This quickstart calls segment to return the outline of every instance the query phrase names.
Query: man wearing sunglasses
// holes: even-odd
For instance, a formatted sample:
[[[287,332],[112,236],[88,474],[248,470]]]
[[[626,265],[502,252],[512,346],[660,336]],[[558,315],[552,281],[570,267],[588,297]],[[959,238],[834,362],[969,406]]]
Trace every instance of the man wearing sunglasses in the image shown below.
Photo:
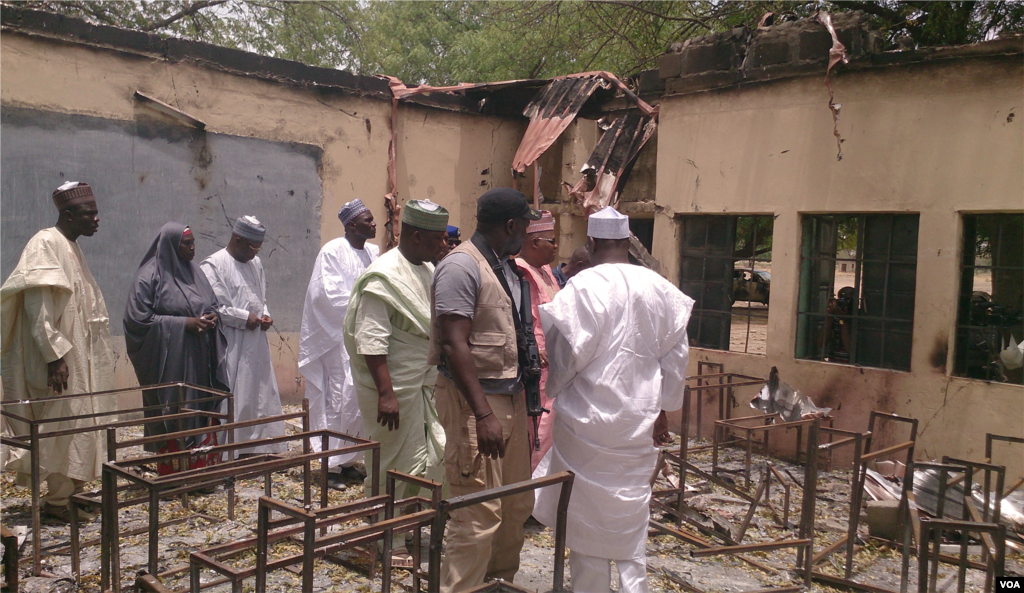
[[[534,330],[542,367],[540,383],[541,407],[548,410],[552,409],[552,402],[546,396],[545,387],[547,376],[547,359],[543,329],[540,323],[538,306],[551,302],[559,290],[559,285],[549,265],[554,261],[557,251],[557,241],[553,216],[549,211],[541,211],[542,218],[531,223],[527,228],[527,236],[516,262],[523,274],[523,279],[529,284],[534,325]],[[533,433],[533,424],[529,426],[531,444],[539,435],[540,449],[531,447],[531,470],[536,477],[539,463],[551,445],[552,414],[548,413],[540,415],[536,436]],[[540,475],[545,475],[542,467]]]

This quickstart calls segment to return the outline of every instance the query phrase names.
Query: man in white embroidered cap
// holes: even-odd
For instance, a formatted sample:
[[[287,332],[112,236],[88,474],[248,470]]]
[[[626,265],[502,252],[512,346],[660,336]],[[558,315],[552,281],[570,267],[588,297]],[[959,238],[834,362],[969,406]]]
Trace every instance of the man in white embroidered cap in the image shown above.
[[[554,402],[553,445],[546,457],[549,474],[571,469],[576,475],[568,511],[567,535],[573,591],[610,591],[611,561],[618,567],[620,593],[647,592],[645,551],[651,492],[649,481],[657,460],[658,446],[670,440],[665,412],[681,409],[688,355],[687,325],[694,302],[661,276],[645,268],[628,263],[629,237],[628,218],[609,206],[589,217],[587,241],[593,267],[579,272],[549,303],[539,307],[549,361],[547,394]],[[533,515],[547,526],[555,526],[558,491],[548,487],[538,493]]]
[[[27,242],[17,265],[0,290],[0,336],[4,400],[24,400],[111,390],[114,386],[114,364],[107,309],[100,289],[90,272],[76,239],[82,236],[90,237],[98,230],[99,218],[96,200],[89,184],[71,181],[63,184],[51,195],[60,215],[55,226],[40,231]],[[100,476],[101,464],[106,460],[105,441],[100,431],[40,440],[41,477],[49,484],[42,512],[67,522],[69,496]],[[43,405],[13,406],[9,411],[33,419],[75,416],[87,416],[79,420],[45,425],[48,432],[97,425],[97,420],[86,415],[117,410],[117,401],[111,397],[89,397],[60,400]],[[31,470],[29,452],[12,448],[13,459],[7,467],[18,472],[18,482],[27,486]],[[12,420],[14,434],[28,435],[28,425]]]
[[[366,436],[350,369],[350,358],[344,343],[345,319],[355,281],[379,254],[379,247],[367,241],[376,237],[376,225],[372,214],[360,199],[344,204],[338,215],[345,229],[345,236],[330,241],[323,246],[316,260],[306,295],[300,332],[298,369],[306,381],[306,397],[310,403],[310,423],[313,430],[329,429],[355,436]],[[367,476],[354,465],[363,458],[361,453],[330,457],[329,462],[329,485],[336,489],[344,489],[347,481],[360,481]],[[319,439],[314,439],[312,445],[319,452],[321,444]]]
[[[217,308],[223,332],[227,340],[227,351],[224,362],[229,388],[234,395],[234,415],[237,422],[281,414],[282,407],[266,332],[273,325],[266,299],[266,280],[263,266],[258,254],[264,242],[266,228],[254,216],[242,216],[235,221],[228,245],[210,256],[200,264],[217,298]],[[283,421],[236,430],[234,437],[237,443],[286,435]],[[264,445],[240,451],[244,454],[286,453],[286,445],[282,444]]]

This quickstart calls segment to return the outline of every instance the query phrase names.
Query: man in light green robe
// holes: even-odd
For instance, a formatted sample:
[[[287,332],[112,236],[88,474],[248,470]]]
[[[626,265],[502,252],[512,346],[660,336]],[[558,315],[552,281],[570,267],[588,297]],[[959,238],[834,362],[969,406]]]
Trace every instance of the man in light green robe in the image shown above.
[[[368,474],[364,486],[370,492],[372,480],[376,480],[384,492],[386,471],[392,469],[441,482],[444,475],[443,457],[445,436],[437,417],[433,396],[437,372],[436,367],[427,364],[430,329],[430,288],[434,269],[432,263],[445,244],[448,213],[444,208],[427,201],[410,201],[404,209],[399,247],[382,255],[368,267],[355,283],[345,321],[345,343],[349,353],[359,406],[369,438],[381,443],[380,475]],[[395,495],[401,498],[415,493],[399,484]]]
[[[60,214],[56,226],[41,230],[28,241],[14,270],[0,289],[0,329],[3,401],[33,400],[114,389],[114,362],[107,309],[98,285],[91,274],[77,241],[80,236],[91,236],[98,230],[98,209],[90,187],[86,183],[66,182],[52,196]],[[101,464],[106,460],[105,437],[101,430],[39,440],[40,478],[48,483],[43,512],[66,520],[68,497],[101,474]],[[37,420],[117,411],[116,396],[73,398],[27,405],[7,405],[5,409],[20,416]],[[7,469],[18,471],[18,484],[29,485],[32,459],[26,450],[12,448]],[[90,427],[117,419],[111,416],[42,424],[42,433]],[[16,435],[27,435],[30,429],[26,423],[4,419]]]

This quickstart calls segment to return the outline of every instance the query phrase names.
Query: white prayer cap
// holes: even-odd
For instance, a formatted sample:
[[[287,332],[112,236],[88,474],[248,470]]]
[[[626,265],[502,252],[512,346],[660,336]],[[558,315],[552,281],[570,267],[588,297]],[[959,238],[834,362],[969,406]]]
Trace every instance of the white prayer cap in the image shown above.
[[[588,236],[592,238],[601,239],[626,239],[630,237],[629,222],[629,217],[620,213],[615,209],[609,206],[590,216],[588,223]]]

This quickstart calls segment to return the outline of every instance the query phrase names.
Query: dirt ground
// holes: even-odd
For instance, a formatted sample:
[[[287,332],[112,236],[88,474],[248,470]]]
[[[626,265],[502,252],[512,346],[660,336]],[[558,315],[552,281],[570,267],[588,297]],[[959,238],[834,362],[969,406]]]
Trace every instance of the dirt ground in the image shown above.
[[[648,541],[648,572],[651,591],[737,592],[796,584],[793,550],[749,554],[770,568],[771,572],[761,571],[731,556],[691,558],[693,547],[669,536],[652,536]],[[226,498],[222,488],[210,495],[193,498],[193,510],[221,520],[194,517],[183,523],[160,530],[160,570],[187,563],[189,551],[253,536],[258,498],[263,493],[262,480],[247,480],[236,483],[236,521],[226,521]],[[819,474],[815,550],[820,550],[846,533],[850,472],[839,469]],[[728,529],[735,535],[748,506],[730,493],[691,476],[687,483],[695,488],[688,497],[696,518],[713,528]],[[554,539],[551,529],[530,523],[516,585],[547,592],[552,585]],[[855,580],[898,592],[901,555],[888,546],[869,539],[863,523],[859,534],[865,544],[856,557]],[[370,580],[365,573],[328,561],[317,561],[315,590],[319,592],[380,591],[380,579]],[[68,552],[44,558],[44,570],[57,578],[32,578],[24,580],[23,592],[53,593],[73,591]],[[29,489],[14,486],[13,474],[7,472],[0,479],[0,492],[3,498],[3,523],[9,527],[30,525]],[[146,565],[146,534],[121,539],[121,561],[124,590],[131,592],[134,575]],[[763,506],[754,515],[743,544],[795,537],[795,528],[782,529]],[[301,506],[301,474],[296,469],[274,477],[274,497]],[[83,552],[81,591],[99,591],[99,547],[94,545]],[[68,543],[68,526],[44,519],[42,539],[45,548]],[[269,574],[269,591],[291,591],[299,589],[300,577],[284,569]],[[756,484],[768,460],[781,471],[802,480],[803,470],[793,464],[754,455],[754,480]],[[121,510],[120,521],[123,529],[146,524],[147,506],[142,505]],[[741,451],[725,450],[721,466],[741,483],[737,473],[743,466]],[[188,515],[177,499],[161,501],[160,513],[163,520]],[[362,497],[361,485],[352,484],[345,491],[329,493],[331,505]],[[821,571],[837,575],[842,574],[842,555],[834,555],[816,567]],[[939,591],[955,591],[953,567],[941,567]],[[396,591],[411,590],[411,579],[406,571],[395,570]],[[799,518],[800,489],[794,485],[790,511],[791,523]],[[983,581],[981,572],[970,570],[967,591],[981,591]],[[164,581],[169,587],[187,589],[187,572]],[[288,542],[273,548],[273,556],[297,552],[299,545]],[[781,512],[783,505],[783,490],[775,486],[771,492],[772,505]],[[699,467],[710,468],[709,451],[692,456]],[[1007,565],[1016,573],[1024,573],[1021,557],[1011,556]],[[98,537],[99,521],[86,525],[83,538]],[[236,560],[239,565],[252,565],[255,557],[250,551]],[[23,557],[31,554],[31,543],[27,540],[20,549]],[[227,584],[208,589],[215,592],[229,591]],[[655,489],[668,487],[663,476]],[[912,565],[911,591],[917,588]],[[816,584],[812,591],[833,591]],[[245,591],[252,591],[252,580],[246,582]],[[668,524],[672,518],[654,517]],[[206,571],[203,581],[214,578]]]

